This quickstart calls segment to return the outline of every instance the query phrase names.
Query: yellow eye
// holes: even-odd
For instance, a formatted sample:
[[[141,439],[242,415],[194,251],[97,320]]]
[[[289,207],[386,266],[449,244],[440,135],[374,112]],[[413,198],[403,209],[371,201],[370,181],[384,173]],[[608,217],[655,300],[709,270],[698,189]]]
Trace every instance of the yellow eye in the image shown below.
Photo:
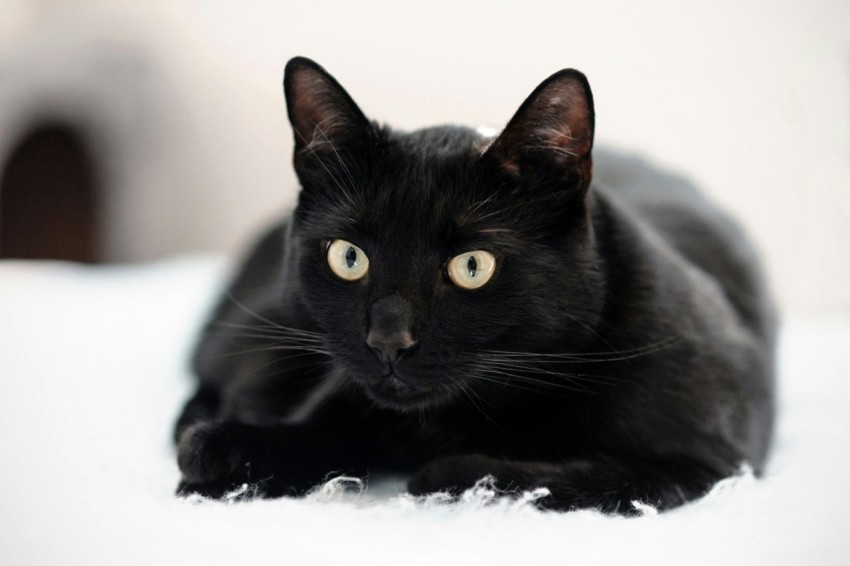
[[[464,289],[475,289],[480,287],[487,283],[491,278],[494,272],[495,266],[495,257],[491,253],[480,250],[463,253],[451,259],[448,264],[447,271],[452,282],[457,286]]]
[[[369,267],[369,261],[366,255],[361,248],[347,241],[338,239],[332,241],[328,247],[327,252],[327,259],[329,266],[335,275],[346,281],[354,281],[360,279],[366,275]]]

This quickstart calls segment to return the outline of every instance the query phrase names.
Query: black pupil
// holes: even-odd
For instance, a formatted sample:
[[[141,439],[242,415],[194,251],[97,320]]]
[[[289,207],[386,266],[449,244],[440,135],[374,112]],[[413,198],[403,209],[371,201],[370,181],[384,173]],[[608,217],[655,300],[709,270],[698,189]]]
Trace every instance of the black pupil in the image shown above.
[[[470,256],[467,263],[467,268],[469,272],[470,277],[475,277],[477,270],[477,263],[474,256]]]
[[[345,258],[347,266],[349,269],[354,267],[356,261],[357,253],[353,247],[349,247],[346,253]]]

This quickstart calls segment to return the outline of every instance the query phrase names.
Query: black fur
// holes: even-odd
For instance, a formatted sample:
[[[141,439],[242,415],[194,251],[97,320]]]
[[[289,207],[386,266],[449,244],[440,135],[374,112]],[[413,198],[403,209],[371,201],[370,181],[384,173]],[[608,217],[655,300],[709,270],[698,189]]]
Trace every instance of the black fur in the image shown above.
[[[584,75],[571,69],[554,74],[536,89],[493,143],[467,128],[443,126],[403,133],[369,122],[341,86],[314,62],[298,57],[287,64],[284,87],[296,141],[294,163],[302,188],[295,213],[266,235],[251,254],[205,331],[194,358],[200,386],[177,425],[181,491],[218,496],[244,482],[256,483],[266,496],[300,494],[332,473],[363,475],[384,470],[411,474],[410,492],[461,491],[489,473],[503,490],[550,488],[541,505],[556,509],[595,507],[609,512],[632,513],[635,499],[666,509],[695,498],[747,462],[759,473],[765,463],[773,421],[773,316],[750,248],[739,230],[683,180],[654,170],[637,160],[599,152],[591,186],[594,107]],[[496,256],[495,275],[475,291],[458,288],[447,278],[446,265],[453,255],[482,249]],[[369,257],[369,271],[360,281],[344,281],[331,271],[325,254],[335,238],[355,243]]]

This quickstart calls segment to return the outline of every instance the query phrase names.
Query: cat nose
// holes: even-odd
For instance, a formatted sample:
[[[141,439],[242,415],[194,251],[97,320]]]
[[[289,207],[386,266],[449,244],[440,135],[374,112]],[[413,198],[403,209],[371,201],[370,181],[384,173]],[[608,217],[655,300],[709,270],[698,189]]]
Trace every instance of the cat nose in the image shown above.
[[[412,317],[412,308],[408,302],[396,294],[382,299],[373,304],[369,312],[370,325],[366,340],[367,345],[371,348],[383,363],[392,364],[412,349],[417,344],[411,333]]]
[[[388,364],[394,363],[405,354],[416,344],[409,331],[405,330],[397,333],[385,333],[378,331],[370,330],[366,340],[368,345],[375,353],[383,363]]]

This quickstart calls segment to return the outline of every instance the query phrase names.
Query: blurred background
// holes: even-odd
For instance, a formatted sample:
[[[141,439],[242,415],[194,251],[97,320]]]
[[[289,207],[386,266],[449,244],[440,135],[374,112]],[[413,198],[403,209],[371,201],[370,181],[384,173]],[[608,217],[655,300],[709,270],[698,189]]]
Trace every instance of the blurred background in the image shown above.
[[[505,1],[351,2],[224,1],[0,0],[0,257],[43,257],[95,262],[140,262],[195,252],[237,253],[260,228],[293,205],[297,187],[291,165],[291,135],[281,91],[282,68],[292,55],[311,56],[335,75],[369,116],[406,130],[442,122],[502,127],[530,91],[549,74],[568,65],[586,72],[593,87],[597,112],[597,144],[632,152],[691,178],[744,223],[760,249],[785,313],[808,315],[850,310],[850,3],[845,0],[717,2]]]

